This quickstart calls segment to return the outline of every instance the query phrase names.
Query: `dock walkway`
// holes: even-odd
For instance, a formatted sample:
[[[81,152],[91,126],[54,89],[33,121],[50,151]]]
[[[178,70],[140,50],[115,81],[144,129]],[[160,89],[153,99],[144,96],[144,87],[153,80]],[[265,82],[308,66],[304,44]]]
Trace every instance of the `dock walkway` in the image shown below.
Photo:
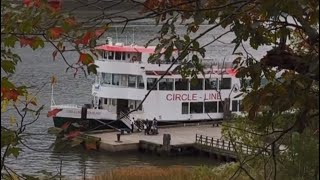
[[[155,135],[144,135],[144,132],[135,132],[131,134],[121,135],[120,142],[117,142],[117,134],[120,132],[113,132],[94,134],[89,135],[96,137],[101,138],[100,149],[112,152],[124,151],[133,150],[138,150],[140,141],[159,145],[163,145],[163,134],[170,134],[171,138],[170,145],[175,146],[191,144],[195,144],[195,134],[202,134],[208,136],[213,137],[217,139],[221,138],[221,127],[214,127],[211,125],[199,125],[197,126],[176,127],[166,128],[159,128],[159,134]]]

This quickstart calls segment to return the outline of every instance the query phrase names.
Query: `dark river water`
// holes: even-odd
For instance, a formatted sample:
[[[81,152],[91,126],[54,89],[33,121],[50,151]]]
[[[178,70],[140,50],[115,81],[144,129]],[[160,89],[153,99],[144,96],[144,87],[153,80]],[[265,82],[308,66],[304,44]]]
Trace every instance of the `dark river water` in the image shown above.
[[[74,79],[72,70],[66,74],[66,65],[58,55],[54,62],[52,57],[53,47],[48,44],[44,48],[34,51],[29,48],[21,48],[18,44],[15,50],[21,55],[22,61],[17,67],[16,73],[12,78],[17,84],[38,87],[29,89],[34,93],[39,87],[44,86],[37,96],[38,105],[46,105],[40,117],[36,123],[27,128],[27,132],[33,134],[26,138],[26,144],[38,151],[22,147],[23,151],[17,159],[13,158],[8,160],[9,166],[23,173],[36,173],[37,171],[44,170],[55,173],[58,172],[60,161],[62,161],[62,174],[70,178],[67,179],[75,179],[81,175],[86,165],[86,174],[90,175],[94,175],[112,168],[126,166],[143,166],[147,165],[154,166],[165,166],[180,165],[188,167],[206,165],[213,166],[218,164],[214,160],[203,157],[180,157],[168,158],[136,153],[123,153],[117,154],[105,152],[99,152],[80,150],[64,150],[61,152],[56,152],[51,149],[47,150],[54,141],[55,137],[47,134],[47,129],[53,126],[53,122],[51,118],[47,118],[46,115],[50,105],[50,96],[51,92],[50,81],[50,77],[54,75],[57,79],[57,83],[54,89],[54,99],[57,104],[69,103],[82,104],[91,102],[91,87],[94,77],[91,76],[85,77],[81,71]],[[222,59],[232,52],[233,46],[227,43],[233,39],[233,35],[228,35],[219,42],[213,44],[207,48],[207,58]],[[152,21],[139,21],[135,29],[135,40],[136,44],[144,45],[150,39],[156,35],[159,27],[144,25]],[[118,40],[126,41],[126,37],[131,43],[133,30],[130,26],[123,34],[117,33]],[[209,34],[205,37],[201,39],[202,44],[208,42],[225,30],[220,29]],[[1,123],[8,124],[8,119],[13,112],[9,111],[1,114]],[[75,53],[65,53],[66,57],[70,62],[78,60],[79,55]],[[267,48],[263,48],[258,51],[250,51],[261,58]],[[116,29],[112,28],[106,35],[114,38],[115,43]],[[184,26],[179,26],[178,31],[183,32]],[[205,30],[208,26],[203,26],[199,30]],[[117,32],[120,32],[120,28],[117,28]]]

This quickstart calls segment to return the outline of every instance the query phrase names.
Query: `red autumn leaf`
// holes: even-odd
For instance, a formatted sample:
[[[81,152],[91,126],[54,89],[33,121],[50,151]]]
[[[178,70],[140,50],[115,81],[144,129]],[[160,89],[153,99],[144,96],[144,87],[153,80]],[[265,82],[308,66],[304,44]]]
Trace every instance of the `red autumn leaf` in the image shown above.
[[[60,10],[61,10],[61,1],[59,0],[51,0],[53,1],[48,1],[49,8],[53,11],[56,12]]]
[[[55,117],[57,114],[58,113],[61,111],[62,111],[62,109],[54,109],[52,110],[47,113],[47,117],[52,117],[50,116]]]
[[[32,46],[32,44],[34,40],[34,38],[22,37],[19,39],[21,47],[23,47],[28,46],[26,45]]]
[[[34,0],[34,6],[39,8],[41,3],[40,4],[40,0]]]
[[[32,0],[23,0],[23,4],[28,7],[32,6],[31,5]]]
[[[55,28],[51,28],[49,31],[50,34],[53,39],[56,39],[60,37],[63,32],[63,29],[60,27],[53,27]]]
[[[1,88],[1,99],[6,99],[16,101],[19,95],[19,92],[15,89],[13,89]]]
[[[102,29],[97,29],[95,32],[95,36],[98,37],[100,37],[105,31],[105,29],[101,28]]]
[[[66,136],[68,139],[72,139],[80,135],[80,131],[79,130],[76,130],[72,131]]]
[[[74,42],[77,44],[84,44],[84,45],[88,44],[90,40],[93,36],[94,34],[92,32],[88,32],[81,38],[83,39],[79,39]]]
[[[60,127],[64,130],[65,130],[69,127],[71,123],[69,122],[67,122],[65,123]]]

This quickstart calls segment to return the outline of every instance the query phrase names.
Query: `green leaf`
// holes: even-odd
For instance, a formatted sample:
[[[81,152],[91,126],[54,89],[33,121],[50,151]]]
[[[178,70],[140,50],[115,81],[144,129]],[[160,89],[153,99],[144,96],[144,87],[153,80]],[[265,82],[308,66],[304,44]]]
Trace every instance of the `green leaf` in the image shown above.
[[[9,36],[3,39],[4,45],[8,47],[12,47],[12,49],[15,45],[17,41],[19,41],[17,37],[15,36]]]
[[[62,131],[63,133],[63,129],[61,128],[54,127],[50,127],[48,130],[49,135],[50,134],[57,135],[61,133]]]
[[[19,156],[21,149],[22,148],[14,147],[9,147],[7,152],[9,157],[10,153],[11,154],[15,157],[17,158]]]
[[[25,179],[26,180],[41,180],[39,178],[29,175],[23,174],[22,175]]]
[[[91,65],[87,66],[87,70],[90,75],[90,73],[97,74],[97,68],[98,66],[94,64],[89,64]]]
[[[15,65],[17,64],[10,60],[1,60],[1,67],[3,70],[4,71],[7,73],[14,73],[15,71]]]

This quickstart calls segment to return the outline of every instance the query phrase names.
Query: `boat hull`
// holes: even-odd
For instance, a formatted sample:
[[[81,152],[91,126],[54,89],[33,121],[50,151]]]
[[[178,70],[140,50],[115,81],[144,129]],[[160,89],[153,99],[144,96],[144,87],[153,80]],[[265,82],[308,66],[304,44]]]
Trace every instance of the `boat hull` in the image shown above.
[[[119,120],[103,119],[95,120],[97,119],[90,119],[82,120],[79,118],[58,117],[53,117],[54,125],[55,127],[59,127],[60,128],[65,124],[68,122],[72,124],[72,123],[76,123],[80,125],[80,130],[83,131],[108,130],[106,129],[128,129],[128,128],[123,122]],[[201,123],[219,121],[223,120],[221,119],[203,119],[201,120],[194,120],[180,121],[170,120],[162,121],[158,121],[158,126],[162,126],[179,125],[187,125],[193,123]]]
[[[93,119],[89,119],[83,120],[79,118],[61,117],[53,117],[54,125],[56,127],[62,128],[64,124],[68,124],[66,123],[73,124],[77,124],[73,127],[80,129],[82,131],[92,131],[97,130],[114,129],[118,129],[127,128],[127,126],[122,122],[117,120],[105,119],[98,119],[100,120]]]

